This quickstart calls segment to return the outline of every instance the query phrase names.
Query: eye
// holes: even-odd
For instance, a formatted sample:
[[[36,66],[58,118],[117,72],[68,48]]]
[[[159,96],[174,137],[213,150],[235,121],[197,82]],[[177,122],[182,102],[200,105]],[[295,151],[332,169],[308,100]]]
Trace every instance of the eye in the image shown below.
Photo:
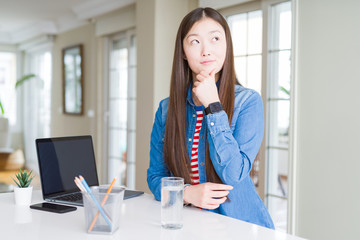
[[[220,38],[218,37],[213,37],[212,40],[213,41],[215,42],[220,40]]]
[[[193,45],[199,44],[199,41],[197,39],[191,40],[190,44],[191,43]]]

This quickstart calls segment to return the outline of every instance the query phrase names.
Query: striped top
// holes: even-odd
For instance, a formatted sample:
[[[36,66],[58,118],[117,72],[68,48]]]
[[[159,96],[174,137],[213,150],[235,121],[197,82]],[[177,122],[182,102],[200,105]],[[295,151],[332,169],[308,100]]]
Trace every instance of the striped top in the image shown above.
[[[199,177],[198,158],[199,134],[202,126],[203,116],[203,107],[200,107],[196,106],[195,108],[197,116],[196,122],[196,126],[193,141],[191,156],[191,172],[190,174],[192,182],[192,185],[196,185],[199,184]]]

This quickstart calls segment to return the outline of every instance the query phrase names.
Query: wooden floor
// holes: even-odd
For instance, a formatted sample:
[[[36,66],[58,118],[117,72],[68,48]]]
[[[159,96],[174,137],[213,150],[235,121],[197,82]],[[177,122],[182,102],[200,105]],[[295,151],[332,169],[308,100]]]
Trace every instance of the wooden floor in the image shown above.
[[[12,191],[13,187],[17,186],[16,185],[12,179],[13,177],[15,180],[15,174],[16,174],[18,170],[9,170],[5,171],[0,171],[0,192],[5,192]],[[40,189],[41,184],[40,183],[40,178],[36,173],[35,176],[31,184],[34,188],[35,189]],[[10,185],[12,186],[9,186]]]

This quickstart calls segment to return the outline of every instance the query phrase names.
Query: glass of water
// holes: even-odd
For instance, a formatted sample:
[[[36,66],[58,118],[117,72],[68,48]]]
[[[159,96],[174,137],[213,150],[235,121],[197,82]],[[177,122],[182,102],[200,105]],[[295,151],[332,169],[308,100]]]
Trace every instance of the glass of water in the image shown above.
[[[170,229],[178,229],[182,228],[183,224],[183,218],[182,214],[183,208],[183,195],[184,179],[179,177],[165,177],[161,179],[161,224],[163,228]]]

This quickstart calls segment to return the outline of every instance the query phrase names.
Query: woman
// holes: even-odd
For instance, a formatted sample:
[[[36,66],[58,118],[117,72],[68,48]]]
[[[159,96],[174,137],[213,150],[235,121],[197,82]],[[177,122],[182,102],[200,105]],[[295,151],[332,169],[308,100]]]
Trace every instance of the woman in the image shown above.
[[[170,89],[170,97],[161,101],[156,114],[151,137],[150,166],[147,172],[147,179],[149,187],[157,200],[161,200],[161,177],[174,176],[183,177],[186,184],[184,188],[184,201],[191,204],[204,209],[270,228],[274,228],[270,215],[256,192],[249,173],[262,141],[264,128],[263,109],[261,97],[254,91],[243,87],[237,84],[234,67],[232,42],[229,28],[224,18],[216,10],[209,8],[197,8],[184,17],[179,27],[176,39]]]

